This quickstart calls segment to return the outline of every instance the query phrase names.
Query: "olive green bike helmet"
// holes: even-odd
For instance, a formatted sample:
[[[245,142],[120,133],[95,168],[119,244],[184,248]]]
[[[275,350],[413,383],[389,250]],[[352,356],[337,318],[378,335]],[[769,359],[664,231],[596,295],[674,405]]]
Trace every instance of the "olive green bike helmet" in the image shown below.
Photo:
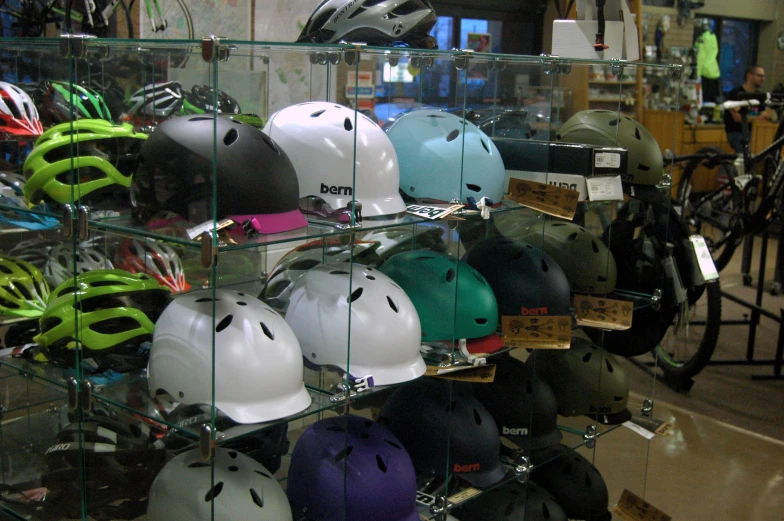
[[[31,203],[38,204],[46,197],[63,204],[82,198],[96,191],[119,187],[129,190],[141,146],[147,135],[135,132],[130,124],[116,125],[102,119],[83,119],[70,123],[62,123],[51,128],[39,138],[24,164],[24,174],[27,180],[23,193]]]
[[[613,291],[616,286],[617,270],[614,257],[605,244],[588,230],[572,222],[558,221],[549,221],[531,226],[523,238],[525,242],[541,248],[554,259],[563,270],[568,280],[572,293],[604,295]]]
[[[535,367],[537,375],[545,381],[554,392],[558,406],[558,413],[563,416],[571,416],[586,415],[605,424],[619,424],[631,419],[631,412],[626,408],[629,394],[628,380],[623,369],[615,357],[604,349],[588,340],[573,336],[569,350],[536,350],[526,361]]]
[[[139,349],[140,343],[152,340],[154,324],[168,302],[170,291],[147,273],[131,274],[123,269],[88,271],[66,281],[53,290],[44,312],[40,319],[40,332],[33,340],[40,345],[48,359],[54,363],[74,366],[77,338],[82,350],[80,357],[84,359],[92,358],[99,370],[112,369],[119,372],[124,372],[145,367],[147,359],[146,352]]]
[[[49,288],[40,270],[27,261],[14,257],[0,254],[0,314],[28,318],[38,318],[44,311],[49,294]]]
[[[556,135],[556,139],[563,142],[626,148],[628,152],[628,164],[627,173],[622,176],[622,181],[638,185],[656,185],[660,183],[663,172],[663,162],[661,150],[656,140],[644,126],[637,121],[609,110],[584,110],[575,114],[565,122]]]
[[[467,264],[444,254],[422,250],[415,250],[394,255],[378,269],[399,284],[414,304],[422,326],[422,341],[482,338],[495,333],[498,325],[498,305],[492,289],[487,281],[478,271]]]

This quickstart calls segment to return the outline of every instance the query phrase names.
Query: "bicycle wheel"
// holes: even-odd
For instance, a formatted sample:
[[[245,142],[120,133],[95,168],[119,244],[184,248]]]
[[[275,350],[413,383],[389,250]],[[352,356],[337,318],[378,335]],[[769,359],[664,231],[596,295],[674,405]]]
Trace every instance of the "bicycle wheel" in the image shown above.
[[[193,22],[188,8],[183,0],[145,0],[145,7],[140,7],[144,13],[142,17],[140,32],[142,38],[162,40],[192,40],[194,36]],[[179,47],[170,49],[156,48],[161,50],[162,59],[168,68],[179,68],[184,67],[190,57],[190,52]]]
[[[707,169],[702,160],[696,159],[688,162],[683,171],[683,175],[678,188],[676,205],[681,207],[683,219],[688,225],[692,233],[697,233],[703,236],[711,252],[716,267],[719,272],[728,264],[742,239],[745,208],[743,201],[743,195],[734,182],[737,172],[733,164],[728,162],[723,162],[713,169]],[[699,150],[696,154],[717,154],[725,152],[717,148],[707,147]]]
[[[716,281],[707,285],[707,289],[699,300],[688,308],[684,315],[678,316],[652,353],[658,360],[658,365],[666,378],[673,380],[692,378],[704,369],[710,360],[716,347],[721,323],[722,301],[720,283]]]

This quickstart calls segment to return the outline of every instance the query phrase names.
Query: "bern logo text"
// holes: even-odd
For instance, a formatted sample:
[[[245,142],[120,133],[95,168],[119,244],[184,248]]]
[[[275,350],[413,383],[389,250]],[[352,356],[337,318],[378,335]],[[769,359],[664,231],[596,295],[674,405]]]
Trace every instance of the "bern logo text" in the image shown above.
[[[504,435],[523,436],[528,435],[528,428],[511,428],[504,426],[502,428],[502,434]]]
[[[463,465],[456,463],[454,465],[453,472],[457,473],[461,473],[478,472],[480,469],[480,463],[476,463]]]
[[[529,308],[523,307],[521,309],[521,316],[533,316],[548,315],[548,307]]]
[[[320,193],[325,194],[329,193],[335,195],[353,195],[352,187],[348,186],[331,186],[321,183],[320,189]]]

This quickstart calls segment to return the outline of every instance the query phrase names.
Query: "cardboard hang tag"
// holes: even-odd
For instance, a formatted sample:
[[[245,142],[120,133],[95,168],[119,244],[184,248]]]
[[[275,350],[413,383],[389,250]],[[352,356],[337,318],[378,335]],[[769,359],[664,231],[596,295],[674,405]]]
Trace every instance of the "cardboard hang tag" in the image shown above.
[[[449,380],[458,381],[482,383],[491,383],[494,381],[496,366],[493,364],[485,364],[487,365],[473,366],[468,365],[462,366],[449,366],[445,367],[433,366],[427,366],[425,376],[431,376]]]
[[[454,505],[458,505],[482,493],[482,491],[472,487],[463,490],[448,497],[448,501]]]
[[[435,220],[444,218],[463,208],[465,206],[460,204],[447,206],[439,205],[423,205],[413,204],[407,206],[406,213],[419,217],[423,217],[430,220]]]
[[[624,521],[671,521],[673,518],[626,489],[624,489],[617,505],[609,510]]]
[[[570,220],[574,218],[577,208],[579,197],[578,191],[522,179],[510,178],[506,197],[525,206],[553,216]]]
[[[571,318],[567,316],[548,316],[502,316],[502,330],[504,345],[511,348],[554,349],[569,349],[571,340]]]
[[[661,436],[668,436],[672,434],[673,423],[666,421],[644,416],[633,415],[630,421],[633,423],[642,427],[648,431]]]
[[[633,308],[633,303],[629,301],[624,301],[584,295],[574,295],[573,302],[577,323],[581,326],[594,327],[613,330],[625,330],[630,328],[632,324]]]

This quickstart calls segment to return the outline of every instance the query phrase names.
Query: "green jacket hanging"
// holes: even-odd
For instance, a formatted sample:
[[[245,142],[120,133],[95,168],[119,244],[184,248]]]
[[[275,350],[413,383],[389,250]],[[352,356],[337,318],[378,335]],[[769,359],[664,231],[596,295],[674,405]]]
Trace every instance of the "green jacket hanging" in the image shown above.
[[[710,79],[716,79],[720,77],[720,70],[718,62],[718,44],[716,35],[706,29],[698,38],[695,43],[697,50],[697,72],[698,76]]]

